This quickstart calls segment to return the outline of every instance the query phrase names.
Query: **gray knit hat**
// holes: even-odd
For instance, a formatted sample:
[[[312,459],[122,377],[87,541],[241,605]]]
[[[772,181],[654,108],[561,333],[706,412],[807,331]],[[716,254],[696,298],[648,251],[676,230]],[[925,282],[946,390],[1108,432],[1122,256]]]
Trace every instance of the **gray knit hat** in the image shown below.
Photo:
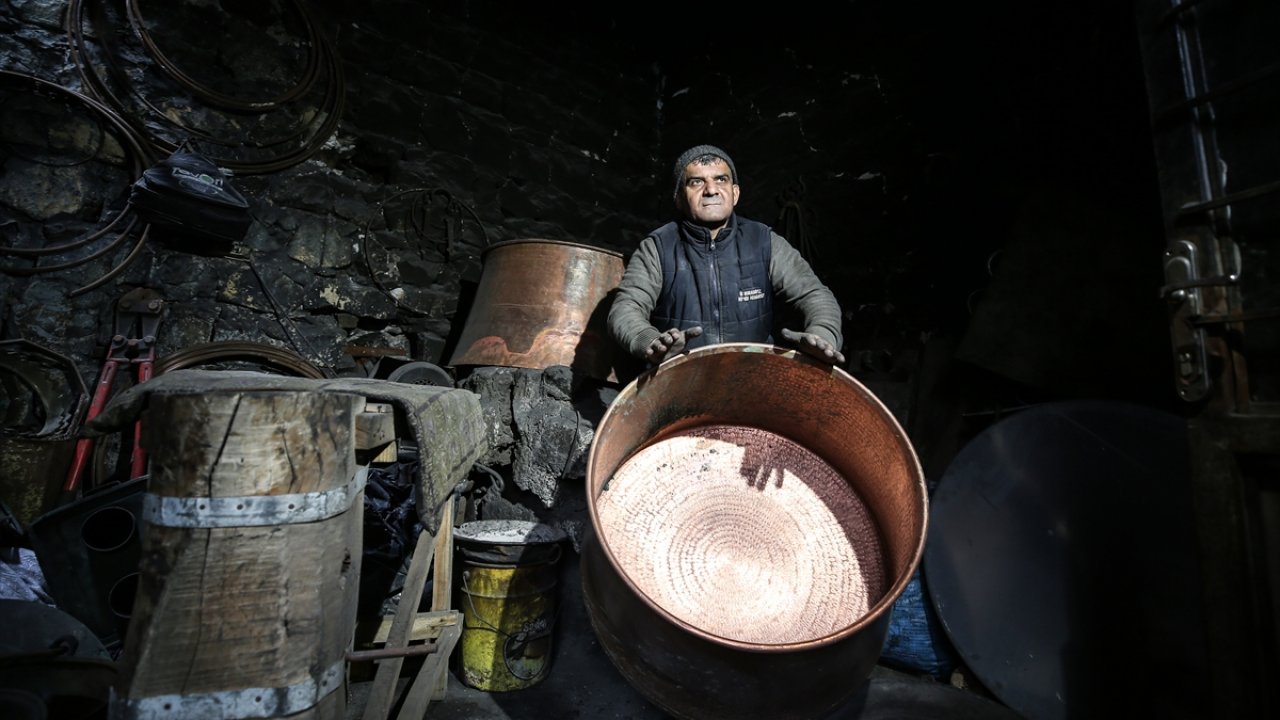
[[[673,171],[675,191],[679,191],[684,169],[688,164],[696,159],[706,155],[712,155],[721,159],[728,165],[731,173],[731,178],[734,183],[739,182],[734,162],[724,150],[712,145],[703,144],[692,147],[681,154],[676,160]]]

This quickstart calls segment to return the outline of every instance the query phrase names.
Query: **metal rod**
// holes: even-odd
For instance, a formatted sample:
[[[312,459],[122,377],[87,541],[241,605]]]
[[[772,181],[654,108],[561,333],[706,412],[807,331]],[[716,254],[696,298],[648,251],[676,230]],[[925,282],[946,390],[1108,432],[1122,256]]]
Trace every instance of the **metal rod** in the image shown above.
[[[1170,21],[1178,17],[1183,13],[1205,0],[1185,0],[1177,4],[1165,12],[1157,22],[1157,27],[1162,27]]]
[[[348,662],[361,662],[395,658],[409,657],[433,654],[438,651],[438,645],[434,642],[427,643],[399,648],[384,648],[375,650],[347,651],[345,655]]]
[[[1154,115],[1154,122],[1160,122],[1167,119],[1173,115],[1179,114],[1193,107],[1205,104],[1236,93],[1280,73],[1280,63],[1274,63],[1268,66],[1258,69],[1227,82],[1214,89],[1195,95],[1156,111]]]
[[[1193,316],[1189,322],[1194,326],[1204,326],[1262,320],[1273,320],[1280,319],[1280,309],[1272,308],[1252,311],[1238,311],[1231,313],[1219,315],[1207,315]]]
[[[1255,186],[1238,192],[1232,193],[1200,203],[1188,204],[1179,208],[1178,214],[1183,216],[1195,214],[1232,204],[1238,202],[1252,199],[1280,191],[1280,180]]]

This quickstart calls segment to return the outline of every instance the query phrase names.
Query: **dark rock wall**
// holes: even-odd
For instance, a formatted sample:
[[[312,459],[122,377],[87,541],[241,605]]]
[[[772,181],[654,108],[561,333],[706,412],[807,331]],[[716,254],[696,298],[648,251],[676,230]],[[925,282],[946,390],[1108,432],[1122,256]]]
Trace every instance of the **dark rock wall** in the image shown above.
[[[341,77],[326,73],[316,87],[345,95],[339,124],[311,156],[283,168],[238,170],[231,182],[250,200],[254,222],[231,257],[152,237],[122,272],[98,288],[67,297],[100,278],[124,258],[133,238],[99,258],[57,271],[23,272],[73,262],[106,245],[108,237],[75,254],[11,258],[0,281],[6,302],[4,334],[42,342],[74,359],[91,382],[110,331],[112,302],[126,290],[142,285],[160,290],[167,304],[158,342],[161,356],[209,340],[249,340],[289,348],[332,374],[359,374],[360,348],[394,351],[444,365],[447,339],[465,319],[463,283],[477,280],[483,248],[511,238],[549,238],[624,250],[655,222],[653,172],[658,145],[655,69],[626,57],[607,33],[584,34],[531,27],[502,8],[408,2],[326,3],[307,6],[341,62]],[[82,236],[120,213],[133,170],[124,143],[76,101],[29,100],[25,85],[6,83],[6,155],[0,193],[8,246],[39,248]],[[286,49],[306,47],[304,29],[287,3],[260,17],[229,2],[238,23],[208,17],[196,3],[145,8],[151,39],[177,67],[226,94],[258,99],[292,83],[304,60],[232,40],[241,25]],[[253,115],[219,112],[170,80],[138,40],[119,8],[108,8],[105,32],[141,97],[195,128],[217,128],[221,139],[253,141],[251,128],[276,131]],[[64,3],[31,1],[6,4],[0,68],[32,76],[88,94],[63,27]],[[300,126],[325,109],[317,89],[316,99],[285,108],[280,127]],[[218,159],[241,156],[249,165],[271,155],[198,142],[196,148]],[[86,19],[87,48],[102,77],[108,56],[93,24]],[[185,134],[139,112],[149,132],[176,144]],[[143,107],[124,94],[131,110]]]
[[[806,253],[843,304],[848,369],[879,393],[924,449],[948,436],[928,470],[941,470],[958,441],[955,417],[1065,397],[1113,397],[1160,405],[1169,401],[1167,330],[1157,301],[1162,236],[1133,20],[1123,3],[1085,2],[1064,13],[1015,2],[922,9],[889,2],[837,3],[819,8],[697,8],[675,3],[573,8],[530,4],[324,1],[306,4],[339,60],[342,78],[323,70],[309,95],[267,118],[213,111],[166,76],[122,16],[121,3],[105,3],[105,23],[86,32],[89,60],[105,74],[103,48],[113,47],[134,87],[166,113],[146,126],[174,141],[173,118],[249,140],[324,125],[329,92],[343,92],[339,122],[302,161],[266,171],[239,170],[233,181],[252,202],[255,222],[233,256],[208,255],[153,237],[126,268],[100,287],[68,298],[125,258],[128,242],[83,265],[38,274],[0,273],[5,337],[25,337],[73,357],[90,382],[109,331],[112,300],[134,286],[158,288],[169,303],[159,337],[161,355],[209,340],[254,340],[293,350],[332,374],[361,374],[365,358],[391,352],[444,365],[466,316],[486,245],[518,238],[552,238],[628,252],[647,231],[671,218],[671,159],[688,145],[710,141],[732,151],[742,179],[742,215],[773,224]],[[0,213],[9,247],[44,247],[73,239],[115,217],[131,174],[129,144],[98,128],[82,107],[69,113],[1,90],[6,153],[0,184]],[[200,2],[143,4],[154,41],[179,65],[233,95],[267,97],[292,83],[306,63],[305,31],[290,3],[225,2],[219,15]],[[68,2],[13,0],[0,9],[0,67],[85,89],[63,21]],[[39,257],[42,268],[84,257],[83,252]],[[30,270],[31,257],[11,257],[5,267]]]

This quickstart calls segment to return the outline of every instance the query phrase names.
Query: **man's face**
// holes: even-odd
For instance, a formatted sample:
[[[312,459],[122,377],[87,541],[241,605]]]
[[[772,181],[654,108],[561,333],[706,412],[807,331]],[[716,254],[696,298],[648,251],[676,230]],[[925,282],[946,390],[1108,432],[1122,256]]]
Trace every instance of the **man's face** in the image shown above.
[[[720,159],[707,164],[691,163],[686,166],[683,173],[683,182],[676,194],[676,205],[687,218],[701,225],[711,228],[721,228],[730,216],[739,198],[740,187],[732,181],[732,173],[727,163]]]

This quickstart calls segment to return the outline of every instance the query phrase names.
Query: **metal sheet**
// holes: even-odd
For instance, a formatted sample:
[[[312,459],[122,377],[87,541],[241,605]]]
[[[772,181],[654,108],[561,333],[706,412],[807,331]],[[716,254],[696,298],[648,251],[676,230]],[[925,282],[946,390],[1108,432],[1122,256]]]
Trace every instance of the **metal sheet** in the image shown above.
[[[1185,423],[1181,418],[1145,407],[1105,401],[1072,401],[1035,406],[994,424],[966,445],[945,471],[933,495],[923,570],[941,622],[965,663],[994,695],[1031,720],[1089,717],[1209,717],[1208,676],[1190,490]]]

